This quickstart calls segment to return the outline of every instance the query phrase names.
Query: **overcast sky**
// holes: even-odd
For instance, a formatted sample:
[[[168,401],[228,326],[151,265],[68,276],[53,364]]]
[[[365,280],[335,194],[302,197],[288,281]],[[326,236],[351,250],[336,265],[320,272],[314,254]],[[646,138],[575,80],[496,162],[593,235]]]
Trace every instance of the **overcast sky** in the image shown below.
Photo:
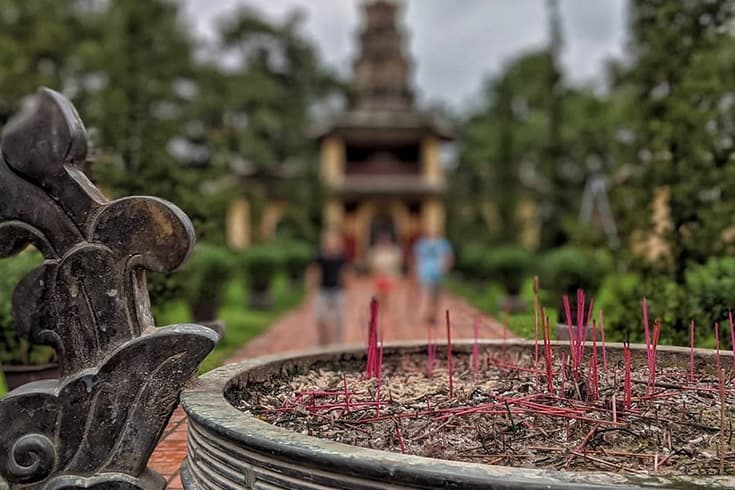
[[[443,103],[457,108],[471,106],[484,80],[490,75],[499,71],[504,62],[525,50],[543,46],[548,38],[548,25],[544,0],[403,0],[405,7],[403,23],[408,33],[408,48],[415,62],[414,81],[422,101]],[[185,13],[203,37],[212,36],[215,21],[240,4],[252,6],[272,18],[281,19],[296,7],[306,12],[305,33],[320,48],[323,59],[341,73],[348,76],[355,53],[361,0],[185,0]],[[561,0],[561,6],[565,43],[563,61],[574,83],[601,82],[604,59],[622,56],[626,39],[627,0]]]

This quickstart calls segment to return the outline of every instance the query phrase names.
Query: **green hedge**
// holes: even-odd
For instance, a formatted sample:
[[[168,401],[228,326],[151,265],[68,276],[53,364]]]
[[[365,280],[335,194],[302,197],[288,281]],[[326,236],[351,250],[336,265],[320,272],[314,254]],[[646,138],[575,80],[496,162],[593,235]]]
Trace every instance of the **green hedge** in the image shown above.
[[[198,243],[195,248],[189,260],[179,273],[183,286],[184,297],[191,303],[220,299],[227,282],[233,277],[237,269],[237,260],[235,254],[223,247],[207,243]]]
[[[464,278],[473,281],[478,281],[487,282],[487,271],[484,269],[487,263],[485,259],[488,249],[487,245],[480,243],[471,243],[461,246],[458,252],[455,265],[455,270]]]
[[[301,241],[290,241],[277,244],[282,255],[281,262],[286,273],[291,281],[298,281],[302,279],[307,268],[312,261],[314,256],[314,251],[312,245],[307,242]]]
[[[613,262],[611,257],[606,251],[592,250],[571,246],[563,246],[547,252],[541,259],[539,266],[540,272],[539,276],[541,286],[555,294],[559,298],[565,294],[576,294],[577,289],[582,289],[589,295],[596,294],[606,275],[613,271]]]
[[[690,267],[685,274],[686,288],[685,314],[687,314],[687,319],[693,319],[703,328],[712,329],[715,321],[725,326],[722,330],[728,332],[727,338],[729,346],[729,329],[728,312],[735,307],[735,258],[731,257],[711,258],[704,264]]]
[[[248,279],[251,287],[258,290],[265,290],[269,289],[273,279],[278,270],[283,266],[283,261],[284,255],[276,243],[263,243],[251,247],[244,252],[244,261]]]
[[[714,347],[714,322],[721,323],[721,345],[728,349],[731,345],[728,317],[728,311],[735,307],[735,257],[710,258],[707,263],[691,265],[685,274],[685,284],[679,284],[665,276],[612,275],[606,278],[598,296],[598,306],[604,309],[606,332],[611,340],[622,341],[629,335],[632,342],[644,342],[641,304],[642,298],[646,297],[651,322],[655,319],[662,320],[661,343],[669,344],[688,345],[689,339],[688,325],[692,319],[697,323],[697,345],[704,347]]]
[[[226,283],[235,277],[242,276],[253,290],[265,292],[270,289],[274,277],[281,271],[288,275],[292,288],[301,279],[313,256],[312,246],[306,241],[278,241],[256,244],[243,251],[232,251],[220,246],[204,242],[197,244],[189,260],[181,269],[170,274],[149,274],[148,285],[154,310],[157,314],[166,304],[183,299],[197,316],[213,316],[211,310],[219,306]],[[201,317],[202,321],[210,319]]]
[[[527,250],[521,247],[513,246],[503,246],[505,247],[494,248],[489,250],[485,253],[482,270],[487,274],[486,278],[491,281],[501,283],[508,294],[515,295],[519,294],[524,280],[529,276],[532,269],[534,260],[532,254]]]

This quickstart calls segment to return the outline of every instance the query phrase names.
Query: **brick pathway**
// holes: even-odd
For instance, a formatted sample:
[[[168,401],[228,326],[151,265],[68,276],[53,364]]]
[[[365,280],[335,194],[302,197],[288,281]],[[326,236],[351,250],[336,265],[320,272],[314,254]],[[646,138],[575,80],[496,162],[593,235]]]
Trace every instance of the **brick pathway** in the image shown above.
[[[258,356],[287,351],[311,348],[319,345],[314,318],[314,298],[308,298],[300,306],[285,315],[260,336],[251,341],[234,354],[228,362],[235,362]],[[399,287],[387,308],[381,310],[380,321],[386,341],[426,339],[428,325],[420,319],[421,305],[415,287],[407,283]],[[158,446],[152,456],[148,466],[167,477],[170,490],[183,489],[178,473],[179,467],[186,454],[186,417],[180,407],[174,414]],[[346,297],[344,343],[360,343],[365,342],[369,300],[373,293],[370,280],[357,280],[351,284]],[[473,337],[472,327],[477,311],[461,298],[447,294],[442,297],[440,312],[449,309],[452,321],[452,336],[457,339]],[[481,336],[485,338],[500,338],[506,334],[502,325],[491,319],[483,318]],[[445,338],[443,321],[437,335],[439,339]]]

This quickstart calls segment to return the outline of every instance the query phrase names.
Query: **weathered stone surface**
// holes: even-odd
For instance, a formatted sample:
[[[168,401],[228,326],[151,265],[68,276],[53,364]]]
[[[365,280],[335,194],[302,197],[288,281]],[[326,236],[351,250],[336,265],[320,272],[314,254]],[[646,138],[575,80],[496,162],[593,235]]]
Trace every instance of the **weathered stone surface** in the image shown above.
[[[197,325],[178,325],[157,329],[153,323],[145,282],[144,270],[168,272],[185,262],[195,241],[192,223],[177,206],[154,197],[130,197],[108,202],[77,167],[85,161],[87,148],[84,127],[72,104],[58,93],[42,88],[25,110],[5,128],[0,145],[0,258],[15,254],[31,243],[43,253],[46,261],[20,281],[13,294],[14,325],[19,335],[33,342],[54,346],[61,366],[61,380],[30,383],[13,391],[0,401],[0,487],[53,490],[83,488],[122,490],[163,488],[166,481],[146,468],[146,463],[178,401],[180,391],[215,344],[218,336],[210,329]]]

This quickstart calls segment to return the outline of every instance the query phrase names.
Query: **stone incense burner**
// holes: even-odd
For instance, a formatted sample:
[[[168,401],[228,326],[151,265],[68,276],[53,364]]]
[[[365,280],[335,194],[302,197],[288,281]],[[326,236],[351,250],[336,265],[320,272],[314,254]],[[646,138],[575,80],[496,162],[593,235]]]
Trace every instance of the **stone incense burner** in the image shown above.
[[[526,468],[437,459],[349,445],[311,436],[273,425],[236,407],[243,397],[265,381],[331,362],[339,365],[366,362],[365,347],[331,349],[299,354],[276,355],[222,367],[204,376],[197,385],[182,393],[182,402],[189,419],[189,451],[181,470],[185,489],[196,490],[221,488],[244,489],[397,489],[420,488],[510,489],[688,488],[732,488],[735,484],[734,476],[703,476],[679,474],[636,474],[607,471],[572,471]],[[682,365],[685,371],[692,351],[701,365],[715,362],[716,351],[662,346],[658,348],[659,356]],[[402,343],[385,346],[384,356],[419,355],[426,352],[426,343]],[[531,354],[535,348],[533,341],[507,341],[501,347]],[[473,348],[472,342],[460,341],[451,348],[457,357],[468,356]],[[501,341],[486,341],[479,344],[480,351],[500,349]],[[620,355],[624,347],[619,344],[608,344],[608,356]],[[634,356],[646,356],[646,347],[633,345],[630,349]],[[557,350],[569,349],[569,342],[551,342],[550,346]],[[722,365],[732,366],[731,353],[721,352]]]

